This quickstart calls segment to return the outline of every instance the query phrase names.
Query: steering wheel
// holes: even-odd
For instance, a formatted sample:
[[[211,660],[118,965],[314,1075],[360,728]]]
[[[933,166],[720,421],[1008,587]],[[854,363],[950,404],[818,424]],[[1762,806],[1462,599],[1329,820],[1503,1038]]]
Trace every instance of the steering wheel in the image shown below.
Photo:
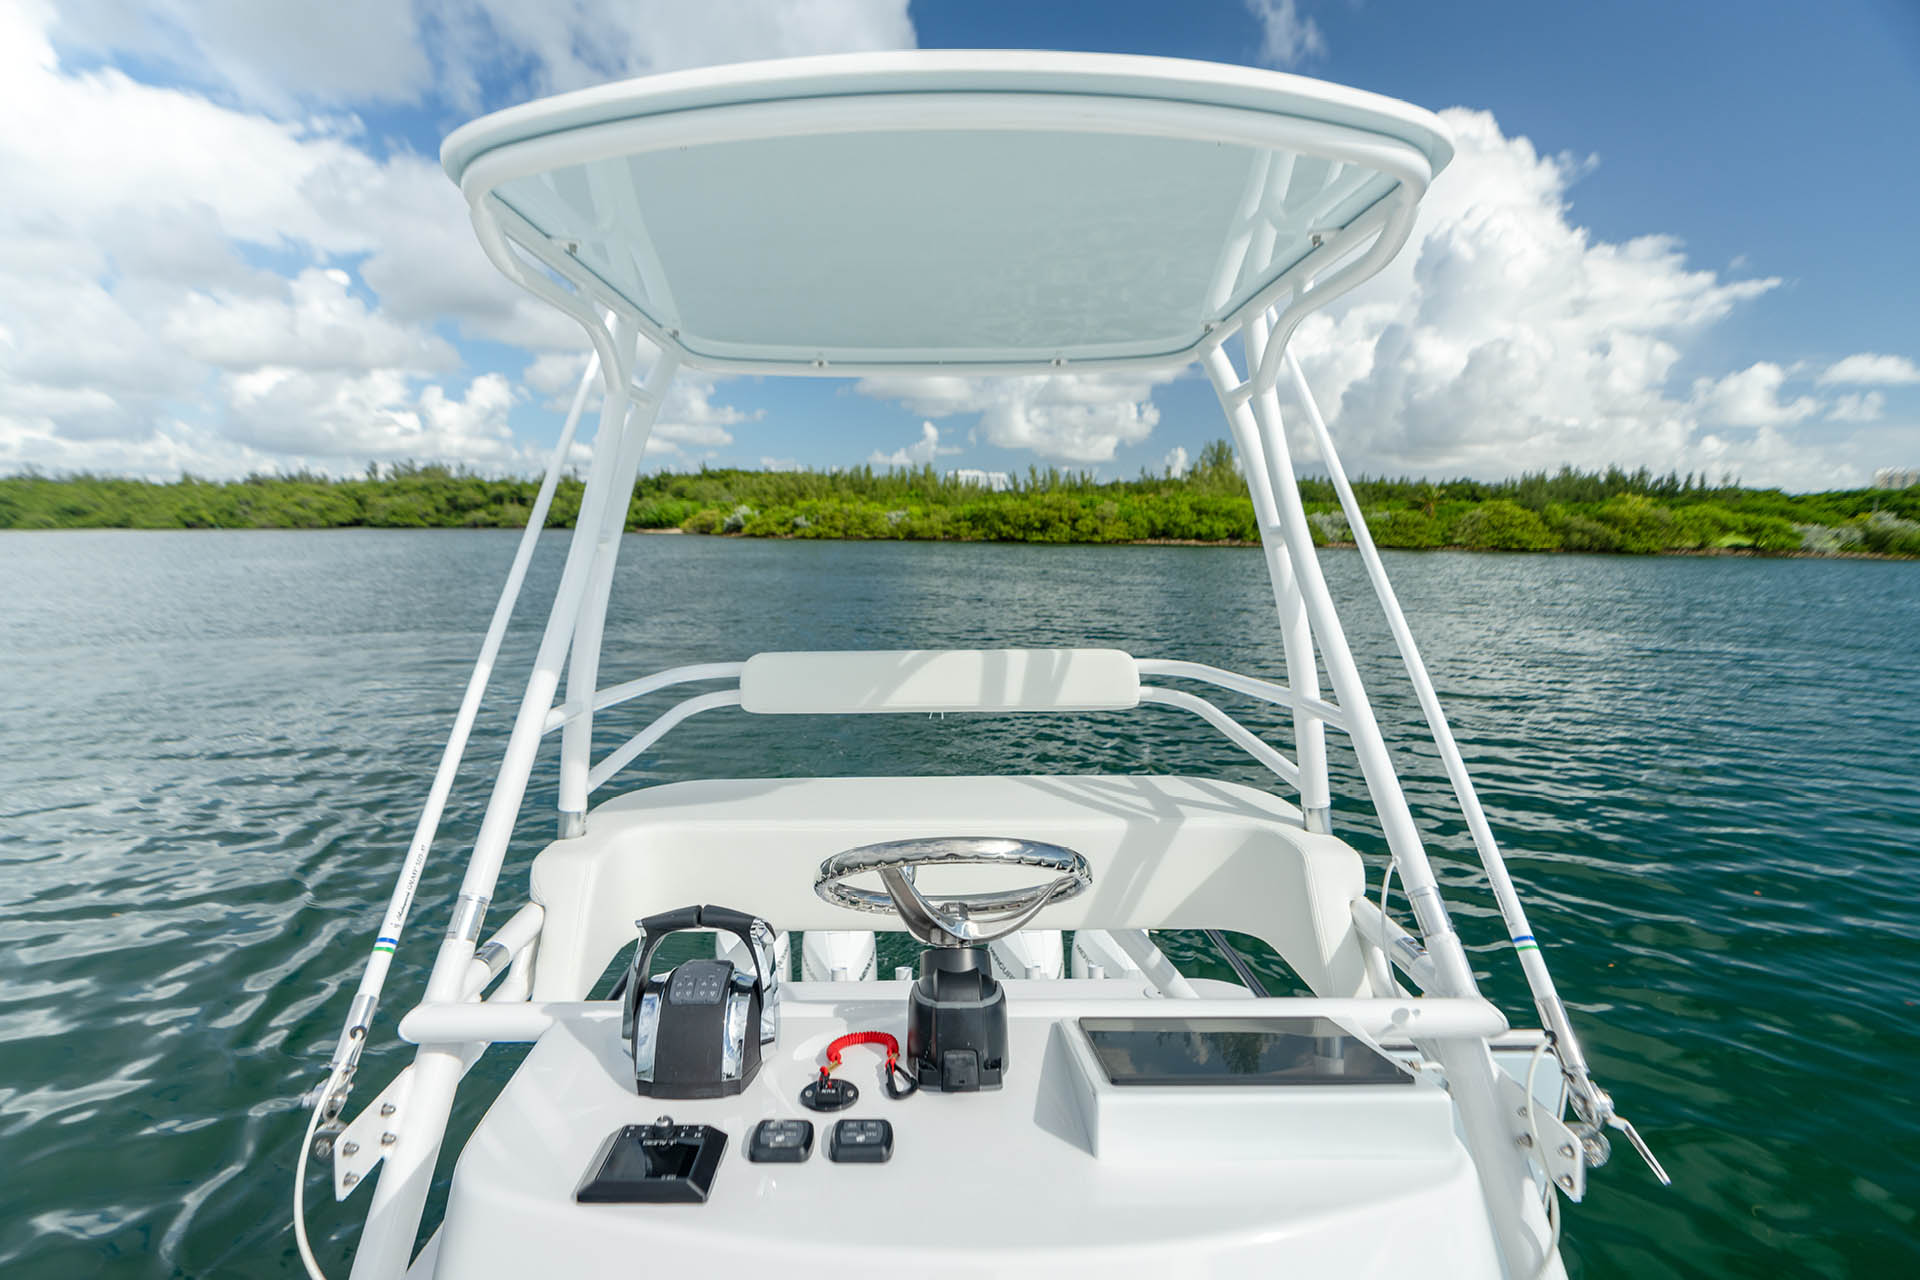
[[[958,836],[911,839],[865,845],[834,855],[822,862],[813,888],[827,902],[861,912],[897,913],[908,931],[925,945],[936,947],[980,946],[1019,930],[1047,905],[1075,897],[1090,886],[1092,877],[1086,858],[1078,852],[1053,844],[1007,837]],[[1054,879],[1018,890],[928,897],[917,888],[914,875],[919,867],[964,865],[1023,866],[1054,872]],[[884,894],[846,884],[847,879],[866,872],[878,872],[886,890]]]

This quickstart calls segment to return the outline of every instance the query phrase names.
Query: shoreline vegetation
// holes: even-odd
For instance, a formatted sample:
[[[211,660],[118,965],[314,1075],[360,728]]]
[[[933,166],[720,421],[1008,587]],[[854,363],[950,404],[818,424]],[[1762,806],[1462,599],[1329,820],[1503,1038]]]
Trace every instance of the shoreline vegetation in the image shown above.
[[[883,470],[666,472],[640,477],[628,509],[628,530],[780,538],[1114,544],[1234,545],[1257,542],[1251,502],[1227,444],[1215,441],[1187,472],[1101,482],[1090,474],[1033,469],[1000,488],[928,468]],[[1376,543],[1384,548],[1586,552],[1632,554],[1749,554],[1920,558],[1920,487],[1792,494],[1689,475],[1564,469],[1497,482],[1360,479],[1353,485]],[[401,464],[349,479],[303,474],[166,482],[30,472],[0,478],[0,530],[86,528],[173,529],[477,528],[523,526],[537,490],[537,480],[491,478],[443,467]],[[1315,543],[1325,546],[1350,545],[1352,536],[1329,481],[1308,476],[1300,484]],[[578,513],[582,482],[568,476],[557,488],[547,527],[571,527]]]

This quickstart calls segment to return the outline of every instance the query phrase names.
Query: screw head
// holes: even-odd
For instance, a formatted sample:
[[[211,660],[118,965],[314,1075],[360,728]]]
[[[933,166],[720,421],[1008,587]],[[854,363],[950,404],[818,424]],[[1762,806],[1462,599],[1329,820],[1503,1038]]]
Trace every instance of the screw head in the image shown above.
[[[333,1151],[333,1141],[330,1137],[323,1136],[315,1138],[312,1149],[316,1158],[325,1160],[330,1157]]]
[[[1527,1133],[1522,1133],[1516,1138],[1517,1143],[1520,1147],[1530,1149],[1533,1145],[1533,1140],[1531,1134]]]
[[[379,1114],[384,1117],[394,1115],[398,1109],[392,1102],[382,1104],[379,1110]]]
[[[1562,1143],[1558,1149],[1559,1156],[1564,1159],[1572,1159],[1575,1154],[1575,1149],[1571,1143]]]
[[[383,1132],[380,1138],[381,1145],[386,1146],[392,1146],[397,1140],[397,1134],[390,1131],[388,1132]]]
[[[359,1182],[359,1175],[349,1172],[342,1177],[342,1186],[350,1188]]]
[[[1569,1192],[1573,1189],[1573,1179],[1571,1175],[1567,1174],[1561,1174],[1556,1180],[1557,1185],[1562,1189]]]
[[[352,1141],[348,1141],[342,1144],[341,1150],[344,1155],[350,1157],[358,1153],[360,1148],[358,1143]]]

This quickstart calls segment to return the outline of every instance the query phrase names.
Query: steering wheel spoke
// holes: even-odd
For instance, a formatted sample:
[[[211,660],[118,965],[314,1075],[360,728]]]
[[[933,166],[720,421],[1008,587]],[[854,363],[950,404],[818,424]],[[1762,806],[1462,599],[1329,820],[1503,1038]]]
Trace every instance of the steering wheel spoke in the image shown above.
[[[822,863],[815,885],[816,893],[827,901],[856,911],[897,914],[908,931],[928,946],[961,947],[982,945],[1024,928],[1045,906],[1077,896],[1091,885],[1091,871],[1083,855],[1055,844],[1006,837],[937,837],[887,842],[864,846],[837,854]],[[1048,882],[1014,890],[931,896],[920,890],[915,872],[925,866],[1024,866],[1055,872]],[[885,894],[847,884],[851,877],[877,871],[886,890]]]

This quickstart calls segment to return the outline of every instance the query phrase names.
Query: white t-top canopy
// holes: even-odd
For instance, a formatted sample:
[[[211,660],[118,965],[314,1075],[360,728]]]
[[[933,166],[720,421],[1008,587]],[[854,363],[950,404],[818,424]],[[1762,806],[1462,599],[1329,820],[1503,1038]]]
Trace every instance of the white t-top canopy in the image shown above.
[[[460,128],[444,142],[442,162],[472,204],[483,243],[498,264],[570,310],[613,309],[695,365],[808,374],[939,368],[956,372],[1185,363],[1213,332],[1287,293],[1363,242],[1405,234],[1413,205],[1453,150],[1443,126],[1428,112],[1376,95],[1273,72],[1190,61],[1088,54],[930,51],[825,57],[701,69],[608,85],[501,111]]]

